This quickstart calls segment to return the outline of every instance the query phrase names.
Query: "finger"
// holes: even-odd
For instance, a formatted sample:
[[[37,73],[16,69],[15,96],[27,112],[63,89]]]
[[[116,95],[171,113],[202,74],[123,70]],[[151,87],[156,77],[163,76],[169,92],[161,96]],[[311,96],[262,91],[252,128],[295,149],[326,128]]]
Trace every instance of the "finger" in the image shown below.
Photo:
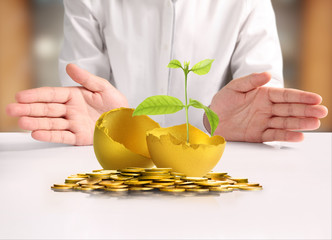
[[[76,141],[76,137],[75,134],[69,131],[51,131],[40,130],[36,131],[33,131],[31,134],[32,137],[37,140],[42,141],[58,143],[61,143],[75,145]]]
[[[269,98],[271,102],[278,103],[295,103],[316,104],[320,104],[322,101],[322,97],[317,94],[309,92],[293,89],[272,88],[269,88],[268,93]]]
[[[270,81],[271,77],[270,73],[266,72],[262,72],[264,73],[256,73],[240,78],[232,80],[227,86],[235,91],[242,92],[247,92],[264,85],[265,84]]]
[[[61,118],[43,118],[25,117],[21,117],[18,122],[18,124],[21,129],[34,131],[35,130],[62,130],[69,129],[69,121],[65,119]]]
[[[316,118],[303,118],[285,117],[274,117],[270,119],[269,124],[269,128],[281,129],[296,130],[314,130],[319,128],[320,124],[320,120]]]
[[[297,142],[299,142],[303,140],[304,138],[303,133],[299,132],[295,132],[286,130],[276,129],[268,129],[264,131],[262,137],[262,142],[277,141]]]
[[[69,76],[76,82],[80,84],[84,87],[93,92],[100,92],[104,90],[110,85],[108,81],[107,80],[94,75],[83,69],[74,64],[68,64],[66,67],[66,71]]]
[[[31,103],[42,102],[59,103],[63,103],[67,102],[70,98],[70,90],[69,88],[59,87],[40,87],[42,88],[37,88],[25,90],[21,91],[16,94],[16,101],[20,103]]]
[[[273,104],[271,114],[275,116],[285,117],[289,116],[298,117],[305,117],[322,118],[326,117],[327,113],[327,109],[325,106],[319,105],[296,104]]]
[[[65,116],[66,112],[66,107],[64,104],[50,103],[47,104],[43,103],[21,104],[19,103],[12,103],[8,105],[6,110],[8,115],[15,117],[25,116],[38,117],[60,117]]]

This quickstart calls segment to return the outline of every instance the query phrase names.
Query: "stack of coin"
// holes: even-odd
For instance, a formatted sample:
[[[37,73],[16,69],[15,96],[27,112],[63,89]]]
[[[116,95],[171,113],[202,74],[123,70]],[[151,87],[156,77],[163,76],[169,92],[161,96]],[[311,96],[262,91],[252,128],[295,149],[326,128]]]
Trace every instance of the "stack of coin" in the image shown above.
[[[128,167],[128,168],[116,170],[106,170],[102,169],[93,171],[89,173],[80,173],[68,176],[65,180],[65,183],[58,184],[54,184],[51,188],[56,191],[70,191],[74,190],[83,191],[89,191],[100,190],[110,192],[123,192],[158,191],[171,193],[190,192],[200,193],[215,192],[231,192],[235,190],[240,190],[253,191],[262,190],[262,186],[257,183],[251,183],[245,178],[234,178],[226,173],[216,172],[209,172],[205,177],[186,177],[183,173],[173,172],[171,168],[148,168]]]

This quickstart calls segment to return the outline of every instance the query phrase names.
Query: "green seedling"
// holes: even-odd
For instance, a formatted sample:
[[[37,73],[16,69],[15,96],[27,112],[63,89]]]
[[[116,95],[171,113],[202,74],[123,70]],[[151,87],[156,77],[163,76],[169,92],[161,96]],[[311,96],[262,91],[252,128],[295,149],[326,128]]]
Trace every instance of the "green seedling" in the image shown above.
[[[133,116],[144,115],[154,115],[169,114],[177,112],[185,108],[186,114],[187,140],[189,143],[189,127],[188,110],[190,106],[197,108],[203,109],[208,119],[211,129],[211,137],[213,134],[217,127],[219,122],[219,118],[217,114],[208,107],[204,105],[200,102],[196,100],[190,99],[188,104],[187,90],[187,86],[188,74],[192,72],[199,75],[204,75],[208,73],[214,60],[212,59],[206,59],[197,63],[189,70],[189,62],[184,62],[183,67],[179,60],[171,60],[167,67],[170,68],[180,68],[183,70],[185,77],[185,104],[181,103],[183,102],[177,98],[171,96],[165,95],[160,95],[152,96],[147,98],[141,103],[138,106],[133,113]]]

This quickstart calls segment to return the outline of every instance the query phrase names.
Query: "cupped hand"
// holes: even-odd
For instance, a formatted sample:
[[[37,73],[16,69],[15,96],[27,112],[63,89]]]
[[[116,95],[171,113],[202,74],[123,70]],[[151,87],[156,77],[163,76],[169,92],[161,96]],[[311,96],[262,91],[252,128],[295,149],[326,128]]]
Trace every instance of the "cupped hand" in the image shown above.
[[[213,97],[210,108],[216,112],[220,119],[219,124],[215,132],[216,135],[224,136],[226,140],[231,141],[261,142],[272,141],[286,141],[295,142],[303,140],[303,133],[297,131],[317,129],[320,125],[320,118],[324,118],[327,114],[328,110],[325,106],[320,105],[322,99],[318,94],[293,89],[265,87],[263,85],[267,83],[271,78],[270,73],[265,73],[254,74],[233,80],[223,88]],[[205,116],[204,123],[209,131],[209,125]]]
[[[106,80],[96,76],[84,70],[73,64],[68,64],[66,70],[68,74],[73,80],[82,85],[82,87],[45,87],[21,91],[16,94],[16,99],[17,103],[12,103],[7,106],[7,114],[15,117],[19,117],[19,126],[23,129],[32,131],[32,137],[36,140],[61,143],[76,145],[89,145],[93,143],[93,135],[95,123],[102,113],[118,107],[128,107],[128,102],[124,95],[122,94]]]

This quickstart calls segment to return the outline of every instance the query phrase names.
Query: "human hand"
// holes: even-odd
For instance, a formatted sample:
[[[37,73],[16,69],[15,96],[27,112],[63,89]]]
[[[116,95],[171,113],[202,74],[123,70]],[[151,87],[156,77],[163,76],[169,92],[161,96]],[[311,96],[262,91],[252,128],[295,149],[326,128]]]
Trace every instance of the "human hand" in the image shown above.
[[[224,136],[226,140],[231,141],[261,142],[272,141],[284,141],[297,142],[303,140],[303,133],[295,131],[302,130],[312,130],[317,129],[320,125],[320,118],[324,118],[327,114],[328,110],[325,106],[320,105],[322,99],[318,94],[292,89],[288,89],[267,87],[263,87],[271,78],[270,73],[265,73],[253,74],[237,79],[233,80],[223,88],[213,97],[210,108],[216,112],[221,120],[214,134]],[[209,125],[205,115],[204,118],[204,124],[209,131]]]
[[[21,91],[16,94],[16,99],[17,103],[12,103],[7,106],[7,114],[15,117],[19,117],[19,126],[23,129],[32,131],[32,137],[36,140],[61,143],[76,145],[91,145],[93,142],[93,136],[95,123],[102,113],[118,107],[128,107],[128,102],[124,95],[122,94],[105,79],[96,76],[84,70],[73,64],[68,64],[66,68],[67,73],[73,80],[82,85],[82,87],[45,87]]]

